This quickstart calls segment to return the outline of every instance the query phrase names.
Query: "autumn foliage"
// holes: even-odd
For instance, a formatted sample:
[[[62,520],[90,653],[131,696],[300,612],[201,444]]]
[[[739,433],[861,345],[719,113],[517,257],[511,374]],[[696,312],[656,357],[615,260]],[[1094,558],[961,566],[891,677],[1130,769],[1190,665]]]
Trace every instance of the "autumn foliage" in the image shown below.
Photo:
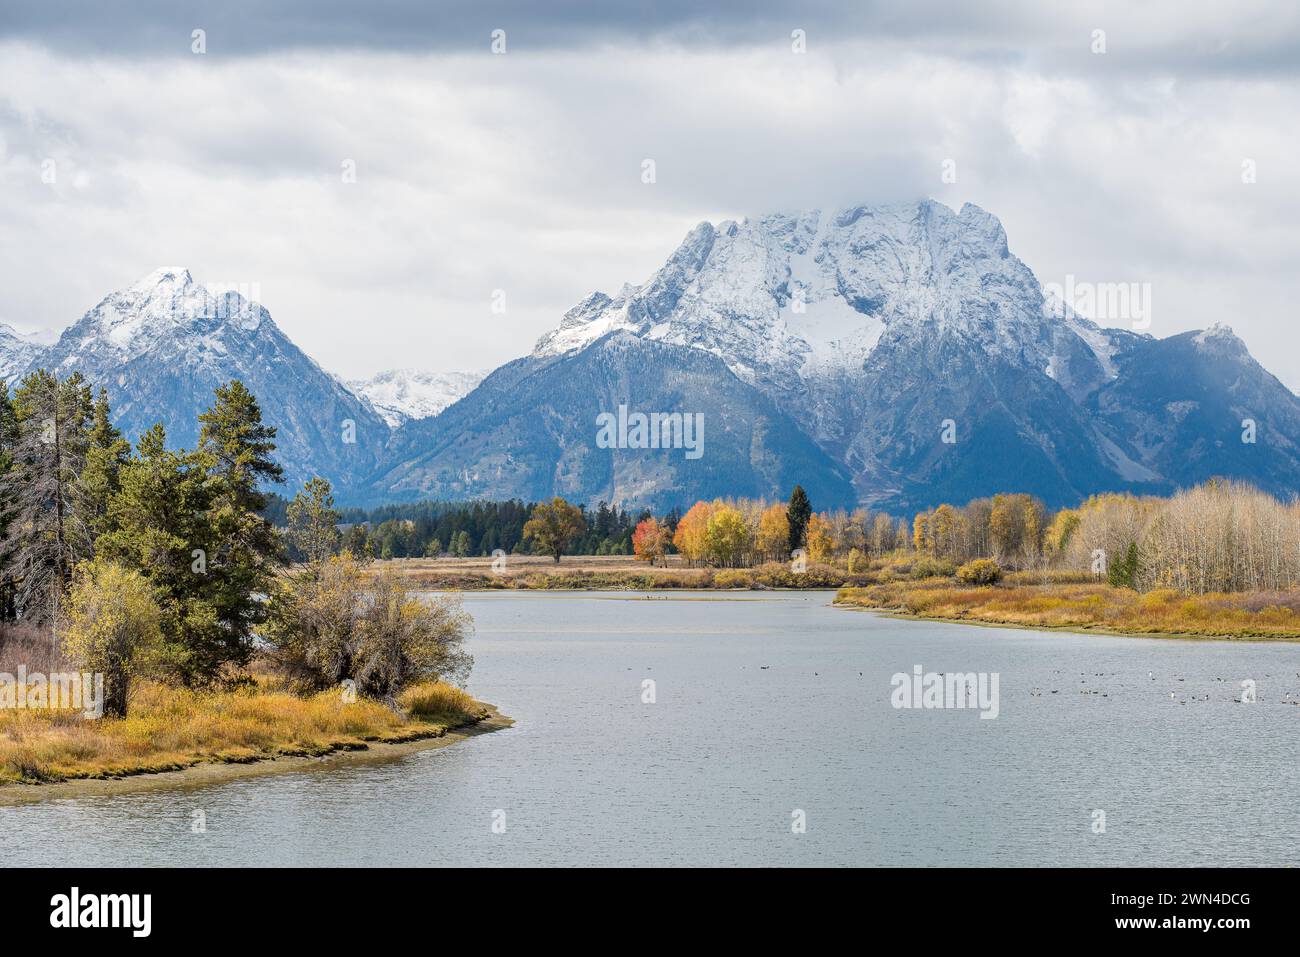
[[[638,560],[650,562],[652,566],[662,559],[671,543],[671,537],[666,528],[652,516],[639,522],[633,532],[632,543],[634,554]]]

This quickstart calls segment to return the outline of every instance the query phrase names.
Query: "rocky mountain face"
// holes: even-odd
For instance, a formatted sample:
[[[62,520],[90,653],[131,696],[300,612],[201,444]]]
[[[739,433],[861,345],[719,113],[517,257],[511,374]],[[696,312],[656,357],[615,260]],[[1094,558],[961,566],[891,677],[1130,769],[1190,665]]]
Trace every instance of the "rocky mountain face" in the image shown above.
[[[238,376],[260,397],[266,418],[280,430],[281,457],[295,482],[322,473],[338,487],[340,502],[374,503],[392,499],[549,497],[667,507],[718,495],[784,495],[800,481],[819,507],[864,503],[897,513],[1009,490],[1030,491],[1056,507],[1106,489],[1162,493],[1218,475],[1243,478],[1280,495],[1294,494],[1300,473],[1300,400],[1258,364],[1226,326],[1164,338],[1097,325],[1048,297],[1032,272],[1011,253],[1001,223],[981,209],[924,202],[699,224],[646,282],[582,300],[527,354],[478,381],[476,373],[437,375],[398,370],[346,386],[323,371],[283,336],[260,305],[197,285],[184,269],[163,269],[97,305],[47,350],[0,329],[0,371],[13,375],[38,364],[82,372],[110,389],[119,422],[133,435],[162,418],[177,443],[193,442],[196,418],[216,384]],[[702,416],[703,450],[641,439]]]
[[[216,386],[238,377],[258,398],[265,421],[277,428],[278,459],[284,467],[289,494],[311,475],[327,475],[345,494],[375,468],[390,431],[383,419],[297,348],[275,325],[266,309],[234,292],[215,292],[194,281],[187,269],[162,267],[130,287],[108,296],[63,333],[54,345],[28,358],[24,368],[44,366],[65,375],[79,370],[92,384],[107,388],[116,423],[132,439],[161,420],[173,444],[190,447],[198,440],[198,415],[210,405]]]
[[[1221,323],[1201,332],[1188,332],[1162,339],[1128,336],[1115,351],[1116,375],[1087,398],[1087,406],[1105,433],[1127,443],[1134,460],[1171,486],[1187,486],[1214,476],[1240,477],[1286,498],[1300,489],[1300,405],[1295,395],[1251,357],[1244,343]]]
[[[372,484],[378,499],[546,498],[558,494],[577,502],[616,501],[665,509],[700,497],[783,495],[800,480],[820,501],[843,501],[853,496],[848,475],[761,392],[734,376],[720,359],[705,352],[615,331],[568,355],[525,357],[496,370],[475,391],[434,418],[408,424],[395,434],[388,453],[389,466]],[[636,415],[647,417],[639,433]]]

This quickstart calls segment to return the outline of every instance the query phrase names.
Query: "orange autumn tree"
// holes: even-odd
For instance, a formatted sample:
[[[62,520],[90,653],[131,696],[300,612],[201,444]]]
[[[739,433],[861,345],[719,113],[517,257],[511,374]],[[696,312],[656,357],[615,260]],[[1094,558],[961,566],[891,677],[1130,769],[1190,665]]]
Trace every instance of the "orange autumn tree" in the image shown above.
[[[831,523],[824,514],[813,514],[809,519],[806,535],[807,558],[811,561],[817,563],[829,562],[833,556],[834,548],[834,542],[831,532]]]
[[[632,536],[632,545],[635,557],[642,561],[649,561],[652,566],[665,555],[670,539],[666,528],[653,517],[648,517],[637,524]]]
[[[765,509],[760,516],[755,545],[757,551],[766,559],[772,561],[782,561],[788,557],[790,532],[786,505],[774,504]]]
[[[691,566],[704,559],[706,555],[707,545],[707,531],[709,520],[714,511],[714,504],[698,500],[679,521],[673,540],[673,544]]]

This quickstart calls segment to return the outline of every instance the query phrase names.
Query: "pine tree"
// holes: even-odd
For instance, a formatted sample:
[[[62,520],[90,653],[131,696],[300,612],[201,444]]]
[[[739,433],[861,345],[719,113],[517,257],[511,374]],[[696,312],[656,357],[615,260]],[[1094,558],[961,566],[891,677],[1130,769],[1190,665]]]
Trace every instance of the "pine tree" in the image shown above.
[[[121,470],[129,461],[130,445],[112,424],[106,390],[101,388],[94,403],[88,435],[88,444],[85,463],[79,478],[76,494],[78,532],[92,545],[101,536],[111,530],[109,515],[111,499],[120,489]]]
[[[296,494],[287,509],[288,527],[288,538],[296,556],[308,562],[320,562],[338,551],[341,537],[337,527],[340,517],[339,512],[335,510],[331,484],[325,478],[315,477],[305,483],[303,489]]]
[[[349,552],[358,562],[364,562],[373,559],[374,555],[366,526],[359,523],[350,525],[343,536],[341,550]]]
[[[791,553],[804,546],[806,539],[806,533],[808,522],[812,514],[812,508],[808,497],[801,485],[796,485],[791,495],[787,511],[787,517],[789,524],[789,541]]]
[[[0,548],[7,537],[14,509],[10,496],[14,490],[5,486],[4,477],[8,475],[14,464],[14,454],[18,439],[18,426],[7,382],[0,380],[0,495],[4,496],[0,501]],[[14,575],[6,562],[0,565],[0,621],[13,621],[16,615],[16,591]]]
[[[86,460],[89,421],[92,409],[90,391],[78,373],[61,380],[43,368],[25,377],[14,395],[13,410],[16,429],[12,451],[12,466],[0,479],[0,498],[8,510],[4,539],[0,546],[0,556],[16,581],[15,604],[17,615],[38,625],[57,619],[59,601],[70,580],[75,562],[89,556],[89,544],[77,531],[75,487]]]
[[[199,417],[201,425],[198,454],[207,471],[212,497],[206,517],[215,551],[207,555],[208,596],[221,627],[226,630],[225,646],[231,661],[243,664],[251,650],[252,628],[264,620],[265,606],[256,596],[268,592],[278,566],[284,562],[282,543],[273,526],[262,514],[268,501],[259,483],[282,481],[283,469],[270,458],[275,448],[275,428],[263,424],[257,400],[240,381],[234,380],[216,389],[214,404]]]
[[[241,658],[242,646],[220,622],[211,592],[208,559],[213,552],[212,527],[206,519],[213,497],[204,461],[193,453],[168,450],[163,426],[158,423],[140,438],[135,455],[120,472],[120,489],[110,502],[110,530],[97,542],[99,556],[145,575],[153,587],[163,611],[162,627],[168,643],[182,650],[175,663],[181,678],[189,683],[199,683],[215,675],[223,662]]]

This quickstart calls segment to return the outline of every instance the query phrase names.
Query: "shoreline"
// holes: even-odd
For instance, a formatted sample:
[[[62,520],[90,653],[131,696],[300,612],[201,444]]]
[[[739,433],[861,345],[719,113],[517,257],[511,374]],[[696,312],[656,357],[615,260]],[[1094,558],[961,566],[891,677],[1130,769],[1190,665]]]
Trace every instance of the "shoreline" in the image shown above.
[[[43,783],[0,783],[0,807],[18,806],[49,800],[107,797],[156,789],[178,788],[183,789],[207,787],[238,779],[303,770],[323,769],[391,760],[417,752],[445,747],[475,737],[512,727],[515,722],[492,705],[484,704],[485,715],[459,726],[431,729],[399,741],[377,741],[335,746],[320,755],[267,754],[239,760],[199,759],[187,767],[161,770],[147,770],[111,777],[83,777]]]
[[[873,606],[836,600],[831,603],[833,607],[850,611],[870,613],[893,619],[1045,632],[1062,632],[1071,634],[1131,638],[1146,638],[1175,641],[1208,641],[1293,644],[1300,643],[1300,636],[1280,635],[1222,635],[1191,632],[1163,631],[1130,631],[1103,625],[1040,624],[973,618],[917,614],[886,606]]]

